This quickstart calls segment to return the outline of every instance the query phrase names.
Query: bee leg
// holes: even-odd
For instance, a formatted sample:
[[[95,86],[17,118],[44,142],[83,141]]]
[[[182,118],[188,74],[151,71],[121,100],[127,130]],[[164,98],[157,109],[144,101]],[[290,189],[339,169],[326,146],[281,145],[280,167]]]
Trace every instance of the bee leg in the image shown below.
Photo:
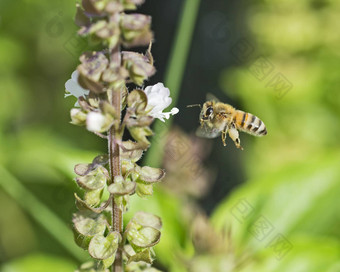
[[[222,138],[223,146],[226,146],[226,144],[225,140],[226,142],[227,130],[224,131],[223,130],[221,136]]]
[[[242,146],[240,144],[239,132],[237,130],[234,124],[233,123],[229,129],[229,133],[228,133],[230,138],[233,140],[237,148],[241,149],[242,150],[243,150]]]

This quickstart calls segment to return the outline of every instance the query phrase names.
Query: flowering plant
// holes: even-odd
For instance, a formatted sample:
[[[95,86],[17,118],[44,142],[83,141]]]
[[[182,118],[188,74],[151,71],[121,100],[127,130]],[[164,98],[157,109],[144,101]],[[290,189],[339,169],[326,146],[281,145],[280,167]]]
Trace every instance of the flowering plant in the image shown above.
[[[154,184],[162,180],[165,174],[164,170],[147,166],[139,166],[137,163],[150,145],[148,138],[153,134],[150,126],[156,117],[162,121],[179,112],[177,108],[173,108],[168,112],[163,112],[171,103],[170,90],[161,83],[141,89],[137,87],[130,91],[125,84],[133,83],[137,86],[143,86],[145,81],[155,73],[151,51],[151,43],[153,35],[150,29],[151,17],[140,14],[126,14],[124,10],[131,10],[144,1],[140,0],[82,0],[82,6],[77,5],[76,23],[80,27],[79,34],[100,42],[109,48],[105,51],[84,52],[80,57],[80,63],[65,86],[67,92],[65,96],[73,96],[77,98],[77,102],[71,112],[71,123],[83,127],[108,141],[108,153],[95,157],[91,163],[75,165],[74,171],[78,176],[75,181],[83,191],[82,195],[75,194],[76,204],[78,211],[72,218],[76,244],[87,250],[94,261],[81,265],[77,271],[147,271],[159,271],[150,267],[155,256],[152,247],[159,242],[162,223],[160,217],[140,211],[135,214],[127,225],[123,227],[123,214],[129,209],[129,196],[135,194],[141,197],[152,195]],[[121,51],[121,44],[126,48],[149,45],[145,54],[128,51]],[[124,129],[128,129],[133,140],[123,140]]]

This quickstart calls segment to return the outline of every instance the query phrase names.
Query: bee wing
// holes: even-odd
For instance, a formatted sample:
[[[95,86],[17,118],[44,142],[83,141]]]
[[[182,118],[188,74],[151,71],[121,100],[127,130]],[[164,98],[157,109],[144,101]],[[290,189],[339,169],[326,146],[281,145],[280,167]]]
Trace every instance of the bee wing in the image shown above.
[[[221,133],[219,130],[212,128],[208,127],[207,125],[203,125],[203,127],[199,127],[196,131],[196,135],[199,137],[206,138],[214,138],[218,137]]]
[[[206,101],[209,101],[220,102],[220,101],[216,96],[211,93],[207,93],[206,97]]]

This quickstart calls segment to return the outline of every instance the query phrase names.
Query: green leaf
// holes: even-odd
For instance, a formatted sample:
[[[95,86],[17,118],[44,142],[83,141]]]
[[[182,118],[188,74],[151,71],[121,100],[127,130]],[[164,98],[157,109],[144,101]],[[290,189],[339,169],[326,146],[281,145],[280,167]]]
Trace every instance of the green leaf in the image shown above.
[[[153,183],[158,182],[162,179],[163,179],[165,175],[165,171],[163,169],[150,167],[149,166],[145,166],[137,170],[140,175],[139,178],[143,181],[147,183]]]
[[[254,227],[266,223],[271,232],[265,238],[271,240],[280,232],[287,237],[301,233],[308,235],[326,235],[340,238],[340,229],[336,226],[338,222],[337,217],[340,203],[339,168],[338,160],[339,156],[338,152],[322,154],[318,153],[307,158],[303,162],[286,165],[280,170],[269,175],[263,175],[258,179],[250,181],[237,189],[217,208],[211,221],[217,229],[226,232],[231,229],[233,242],[241,252],[246,247],[254,250],[263,249],[262,245],[258,240]]]
[[[270,272],[275,271],[275,272],[298,271],[319,272],[320,271],[335,272],[339,271],[340,266],[340,262],[339,258],[340,254],[340,250],[339,243],[327,237],[310,237],[297,235],[289,238],[292,243],[292,247],[290,251],[281,256],[280,253],[284,248],[277,246],[269,246],[260,251],[257,255],[257,261],[249,262],[240,272],[254,271],[255,272]],[[224,272],[222,269],[220,272]]]
[[[98,234],[94,236],[89,245],[89,246],[88,250],[90,255],[95,259],[102,260],[110,258],[111,256],[115,254],[118,247],[119,241],[120,243],[121,238],[120,234],[117,232],[111,232],[111,233],[106,236],[106,237],[101,234]]]

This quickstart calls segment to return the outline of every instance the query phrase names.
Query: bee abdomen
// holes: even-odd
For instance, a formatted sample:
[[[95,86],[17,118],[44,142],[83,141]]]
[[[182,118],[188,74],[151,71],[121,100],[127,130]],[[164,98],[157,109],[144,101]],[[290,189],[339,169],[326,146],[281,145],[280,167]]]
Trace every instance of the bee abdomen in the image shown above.
[[[267,134],[267,131],[265,126],[263,122],[256,116],[252,114],[244,112],[241,113],[239,112],[240,115],[242,115],[241,121],[240,128],[246,132],[259,136],[263,136]]]

